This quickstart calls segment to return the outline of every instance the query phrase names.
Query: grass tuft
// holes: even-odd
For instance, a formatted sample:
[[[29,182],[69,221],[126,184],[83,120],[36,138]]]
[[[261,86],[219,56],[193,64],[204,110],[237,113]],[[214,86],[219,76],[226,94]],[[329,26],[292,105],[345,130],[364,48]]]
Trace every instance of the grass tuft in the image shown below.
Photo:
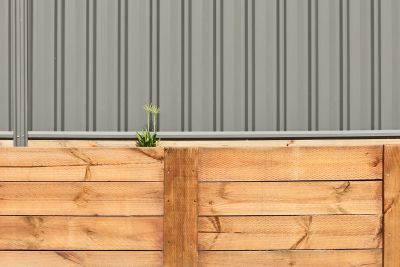
[[[141,130],[136,133],[138,147],[157,147],[159,144],[160,140],[157,136],[157,116],[160,112],[160,111],[159,107],[150,103],[150,104],[144,106],[144,109],[147,114],[147,128]],[[150,129],[151,125],[151,121],[153,122],[152,129]]]

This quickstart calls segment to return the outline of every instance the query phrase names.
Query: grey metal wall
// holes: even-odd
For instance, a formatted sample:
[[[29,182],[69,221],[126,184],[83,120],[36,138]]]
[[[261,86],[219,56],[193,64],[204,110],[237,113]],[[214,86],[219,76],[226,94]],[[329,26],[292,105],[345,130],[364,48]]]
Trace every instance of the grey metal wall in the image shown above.
[[[12,122],[11,111],[11,69],[11,49],[10,45],[11,37],[11,26],[10,19],[9,0],[0,0],[0,131],[10,131],[12,127],[11,122]]]
[[[31,41],[29,47],[29,128],[33,130],[116,131],[135,130],[145,125],[145,116],[141,106],[151,101],[161,106],[161,131],[258,130],[311,130],[400,129],[400,9],[400,1],[396,0],[32,0],[33,6],[30,18]],[[8,7],[10,0],[0,0],[0,130],[9,130],[9,38]]]

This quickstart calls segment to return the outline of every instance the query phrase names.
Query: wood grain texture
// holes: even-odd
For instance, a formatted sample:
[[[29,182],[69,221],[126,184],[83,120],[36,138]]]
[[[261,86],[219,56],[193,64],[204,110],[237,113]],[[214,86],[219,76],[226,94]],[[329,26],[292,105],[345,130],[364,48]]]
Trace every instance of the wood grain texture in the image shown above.
[[[163,215],[163,182],[0,182],[0,215],[111,215],[115,216],[122,215],[126,216],[135,215]]]
[[[164,234],[164,260],[165,266],[175,266],[184,267],[197,266],[198,259],[197,236],[197,173],[198,149],[194,148],[170,148],[165,151],[166,158],[165,161],[165,201]]]
[[[298,148],[294,147],[278,148],[244,148],[240,149],[236,148],[224,148],[216,149],[206,148],[200,149],[199,156],[199,181],[271,181],[294,180],[359,180],[382,179],[382,146],[365,146],[363,147],[306,147]]]
[[[385,146],[385,155],[384,178],[384,254],[384,267],[396,267],[400,266],[400,146]]]
[[[102,148],[106,147],[117,148],[127,148],[138,147],[136,140],[29,140],[28,146],[34,148]]]
[[[46,266],[69,267],[85,266],[90,267],[100,266],[115,267],[163,267],[163,256],[161,251],[0,251],[0,265],[6,267],[41,267]]]
[[[2,148],[0,151],[0,181],[163,181],[163,164],[164,150],[161,148],[55,148]]]
[[[2,216],[0,222],[0,250],[106,250],[161,250],[163,246],[163,226],[161,217],[108,217],[104,218],[94,217],[63,217],[59,216],[55,217],[45,216]]]
[[[315,216],[267,216],[201,217],[199,219],[199,250],[261,250],[306,249],[354,249],[377,248],[382,247],[382,227],[380,221],[380,216],[372,215],[319,215]]]
[[[318,267],[354,267],[358,266],[367,267],[378,267],[382,266],[382,251],[379,249],[373,249],[369,250],[346,250],[342,251],[334,250],[291,251],[290,250],[280,251],[203,251],[199,253],[199,267],[241,267],[245,266],[258,267]]]
[[[9,147],[13,147],[13,140],[0,140],[0,148]]]
[[[322,214],[382,214],[382,181],[337,181],[335,182],[226,182],[221,182],[199,183],[199,215],[299,215]]]

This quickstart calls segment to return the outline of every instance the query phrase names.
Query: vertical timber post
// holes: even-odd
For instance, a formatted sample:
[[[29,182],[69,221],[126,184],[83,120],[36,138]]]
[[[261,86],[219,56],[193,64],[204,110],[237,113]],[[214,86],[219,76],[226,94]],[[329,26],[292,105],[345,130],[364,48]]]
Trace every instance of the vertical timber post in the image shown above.
[[[164,169],[165,173],[164,218],[164,266],[173,267],[186,267],[197,266],[198,262],[197,235],[197,202],[198,182],[197,178],[198,152],[198,148],[167,148],[165,152],[165,164]]]
[[[400,145],[385,145],[384,152],[384,212],[384,247],[383,245],[384,253],[384,267],[396,267],[400,266]]]
[[[12,30],[11,50],[12,64],[12,84],[13,100],[14,140],[14,146],[27,146],[27,120],[26,122],[27,114],[27,92],[28,62],[28,17],[30,5],[28,0],[15,0],[11,2]]]

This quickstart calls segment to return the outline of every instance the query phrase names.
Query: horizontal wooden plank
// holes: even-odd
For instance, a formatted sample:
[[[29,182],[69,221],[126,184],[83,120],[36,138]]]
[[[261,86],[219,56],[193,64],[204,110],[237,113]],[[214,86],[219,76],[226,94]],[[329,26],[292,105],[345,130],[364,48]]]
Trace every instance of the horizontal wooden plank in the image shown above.
[[[163,257],[162,252],[158,251],[0,251],[0,266],[27,267],[25,266],[34,267],[52,266],[63,267],[86,266],[128,267],[159,267],[163,266]]]
[[[46,216],[5,216],[0,218],[0,250],[161,250],[163,246],[163,221],[161,217],[68,217],[58,216],[54,217]]]
[[[112,215],[116,216],[121,215],[127,216],[132,215],[163,215],[163,182],[0,182],[0,215]]]
[[[337,181],[333,182],[221,182],[199,183],[199,215],[299,215],[322,214],[381,214],[382,210],[382,181],[348,181],[340,182]]]
[[[133,140],[29,140],[28,147],[43,148],[79,148],[110,147],[115,148],[120,147],[124,148],[137,147],[137,141]]]
[[[201,217],[199,219],[199,232],[198,239],[200,250],[269,250],[292,249],[354,249],[377,248],[382,247],[382,227],[380,223],[380,216],[372,215],[319,215],[315,216],[269,216]]]
[[[374,249],[370,250],[345,250],[341,251],[329,250],[324,250],[320,251],[316,250],[310,251],[228,251],[203,251],[199,253],[199,267],[218,267],[222,266],[237,267],[249,266],[254,267],[265,267],[269,266],[280,267],[309,267],[313,266],[324,267],[353,267],[357,266],[370,267],[378,267],[382,266],[382,251],[379,249]]]
[[[163,181],[163,162],[164,152],[163,148],[72,148],[2,148],[0,151],[0,181]]]
[[[365,146],[363,147],[304,147],[300,148],[296,147],[272,148],[204,148],[200,150],[199,159],[199,181],[270,181],[293,180],[361,180],[382,179],[382,146]]]
[[[89,164],[96,165],[103,165],[140,164],[140,163],[149,164],[162,161],[164,153],[163,148],[4,148],[0,150],[0,167],[35,167],[48,166],[85,165]]]

